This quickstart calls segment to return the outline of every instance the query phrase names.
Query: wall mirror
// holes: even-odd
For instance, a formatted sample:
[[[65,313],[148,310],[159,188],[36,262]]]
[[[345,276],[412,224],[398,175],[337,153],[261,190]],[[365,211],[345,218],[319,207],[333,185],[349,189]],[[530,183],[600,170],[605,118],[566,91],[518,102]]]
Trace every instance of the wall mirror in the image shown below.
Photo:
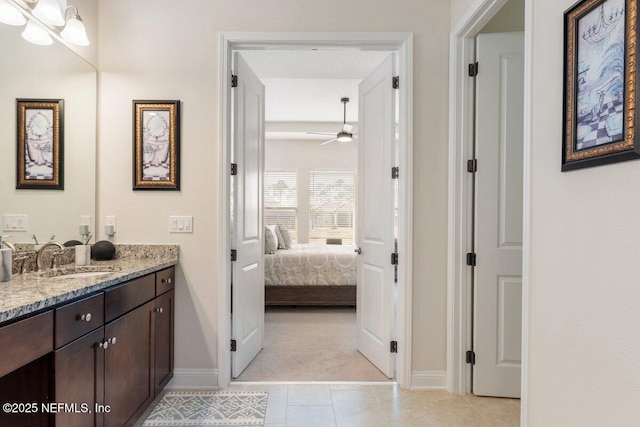
[[[91,231],[95,236],[96,142],[97,75],[95,68],[77,54],[57,40],[50,46],[40,46],[29,43],[21,37],[22,27],[14,27],[0,23],[0,105],[0,217],[3,221],[0,228],[0,234],[12,236],[7,240],[14,243],[35,243],[31,236],[35,235],[41,245],[52,238],[61,243],[70,240],[80,240],[79,229],[83,216],[91,216]],[[18,161],[17,156],[17,130],[18,124],[17,99],[63,99],[63,159],[64,189],[16,189]],[[5,230],[5,215],[22,215],[26,216],[25,231]]]

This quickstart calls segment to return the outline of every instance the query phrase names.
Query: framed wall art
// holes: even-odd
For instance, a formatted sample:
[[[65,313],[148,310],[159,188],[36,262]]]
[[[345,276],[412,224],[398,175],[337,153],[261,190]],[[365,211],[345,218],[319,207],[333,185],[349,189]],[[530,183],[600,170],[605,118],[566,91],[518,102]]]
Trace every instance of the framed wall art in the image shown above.
[[[162,101],[149,101],[133,100],[133,107],[134,139],[133,150],[133,190],[180,190],[179,173],[180,117],[180,100]]]
[[[64,101],[60,99],[17,99],[17,170],[16,189],[41,189],[64,190],[64,132],[63,109]]]
[[[637,121],[636,108],[638,93],[636,86],[637,37],[637,2],[632,0],[582,0],[565,12],[564,125],[562,163],[563,171],[640,158],[640,150],[636,126]]]

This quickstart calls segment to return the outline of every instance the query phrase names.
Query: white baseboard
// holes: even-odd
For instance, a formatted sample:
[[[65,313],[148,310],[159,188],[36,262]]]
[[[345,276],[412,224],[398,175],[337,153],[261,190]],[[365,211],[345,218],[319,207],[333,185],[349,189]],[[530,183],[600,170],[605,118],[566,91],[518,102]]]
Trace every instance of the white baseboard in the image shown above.
[[[446,371],[412,371],[412,382],[411,389],[416,390],[446,390]]]
[[[174,376],[164,389],[168,390],[214,390],[218,388],[218,374],[217,369],[174,369]]]

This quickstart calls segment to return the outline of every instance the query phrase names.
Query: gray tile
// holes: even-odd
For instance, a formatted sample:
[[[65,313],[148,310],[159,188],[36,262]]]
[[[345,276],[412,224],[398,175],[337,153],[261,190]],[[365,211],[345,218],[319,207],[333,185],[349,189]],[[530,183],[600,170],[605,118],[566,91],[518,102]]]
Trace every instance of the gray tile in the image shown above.
[[[288,405],[332,405],[332,401],[330,389],[328,385],[290,385],[288,389]]]

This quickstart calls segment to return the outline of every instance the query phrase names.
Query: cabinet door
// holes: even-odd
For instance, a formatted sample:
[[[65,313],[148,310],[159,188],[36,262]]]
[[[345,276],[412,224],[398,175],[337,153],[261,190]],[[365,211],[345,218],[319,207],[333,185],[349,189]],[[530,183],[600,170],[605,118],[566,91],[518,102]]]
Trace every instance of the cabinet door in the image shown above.
[[[55,422],[56,426],[72,427],[103,426],[103,414],[95,412],[96,404],[104,403],[104,362],[105,350],[98,345],[103,341],[104,328],[102,327],[54,352],[55,374],[55,402],[76,404],[74,411],[63,411],[55,414]],[[86,404],[91,412],[83,412],[82,404]]]
[[[155,299],[155,366],[154,389],[154,395],[157,395],[173,376],[174,334],[174,290],[163,294]]]
[[[105,393],[104,400],[105,404],[110,405],[111,411],[105,415],[105,427],[115,426],[119,427],[133,424],[153,398],[152,341],[152,313],[155,307],[153,300],[110,323],[105,326],[105,339],[110,343],[105,353]]]

